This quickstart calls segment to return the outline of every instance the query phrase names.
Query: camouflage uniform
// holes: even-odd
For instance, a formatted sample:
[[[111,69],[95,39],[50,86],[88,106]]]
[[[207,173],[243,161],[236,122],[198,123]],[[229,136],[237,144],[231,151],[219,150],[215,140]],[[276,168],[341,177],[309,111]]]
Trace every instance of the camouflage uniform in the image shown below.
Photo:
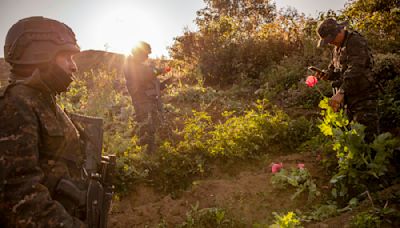
[[[14,75],[13,79],[22,77],[25,80],[15,81],[6,87],[0,89],[0,199],[0,227],[85,227],[84,223],[80,220],[85,218],[84,205],[79,205],[62,193],[58,187],[60,180],[64,180],[74,184],[78,188],[84,190],[87,188],[81,178],[83,158],[80,147],[81,143],[77,130],[63,110],[55,102],[55,94],[44,80],[45,74],[36,69],[31,76]],[[34,17],[20,23],[8,35],[15,37],[25,37],[25,28],[32,28],[29,32],[33,34],[32,24],[36,26],[43,22],[53,25],[50,29],[57,28],[66,29],[58,33],[71,35],[67,27],[56,21],[43,18]],[[14,61],[23,61],[27,53],[15,45],[19,42],[10,42],[6,40],[5,51],[6,60],[15,68]],[[79,52],[79,47],[65,39],[58,44],[59,49]],[[56,71],[49,71],[49,78],[57,76],[52,73]],[[27,42],[25,48],[31,48]],[[43,48],[30,52],[42,51]],[[49,54],[45,57],[53,58]]]
[[[374,134],[378,133],[378,121],[377,106],[378,90],[373,79],[373,75],[372,71],[373,61],[372,55],[365,38],[361,36],[358,32],[345,30],[345,37],[340,47],[334,47],[332,60],[324,77],[328,80],[332,81],[332,86],[338,88],[344,95],[344,103],[346,106],[346,112],[349,118],[366,126],[366,140],[371,142]],[[322,40],[325,44],[337,34],[331,31],[338,31],[344,27],[332,19],[327,19],[318,27],[318,32]]]
[[[135,110],[135,118],[138,124],[137,133],[139,140],[139,144],[143,146],[147,144],[147,152],[150,153],[154,152],[155,148],[155,135],[160,122],[162,105],[160,95],[160,82],[157,76],[157,69],[142,62],[136,61],[130,57],[127,62],[125,71],[126,83],[129,92],[131,96],[133,105]]]
[[[0,227],[36,227],[56,227],[60,226],[71,227],[80,223],[71,215],[80,216],[80,207],[56,192],[57,183],[63,178],[79,183],[83,159],[80,148],[80,142],[78,132],[67,116],[55,102],[55,98],[44,90],[41,85],[30,82],[12,84],[2,89],[0,101],[0,114],[1,182],[1,203],[0,207],[1,215]]]

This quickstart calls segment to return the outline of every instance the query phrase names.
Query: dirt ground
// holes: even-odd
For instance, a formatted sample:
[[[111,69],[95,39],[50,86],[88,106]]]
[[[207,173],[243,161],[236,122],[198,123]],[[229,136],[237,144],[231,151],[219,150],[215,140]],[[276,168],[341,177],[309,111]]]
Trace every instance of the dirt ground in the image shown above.
[[[307,211],[318,199],[312,202],[308,202],[306,194],[291,201],[291,197],[295,190],[290,188],[284,191],[276,189],[271,185],[271,166],[272,162],[282,162],[286,169],[297,166],[298,163],[304,163],[306,168],[308,169],[315,180],[320,191],[322,191],[327,188],[328,179],[324,171],[314,155],[308,154],[295,154],[293,155],[281,156],[269,159],[265,163],[256,167],[246,168],[237,171],[235,175],[224,173],[216,170],[212,176],[206,179],[193,182],[192,187],[176,198],[172,198],[171,195],[163,195],[156,192],[153,188],[145,186],[137,186],[135,191],[129,195],[114,203],[109,222],[109,226],[114,228],[123,227],[156,227],[161,222],[167,223],[168,227],[173,227],[185,221],[186,215],[194,205],[198,204],[198,209],[215,207],[223,208],[231,215],[235,218],[240,218],[250,227],[255,223],[272,224],[273,218],[272,212],[284,212],[297,210]]]

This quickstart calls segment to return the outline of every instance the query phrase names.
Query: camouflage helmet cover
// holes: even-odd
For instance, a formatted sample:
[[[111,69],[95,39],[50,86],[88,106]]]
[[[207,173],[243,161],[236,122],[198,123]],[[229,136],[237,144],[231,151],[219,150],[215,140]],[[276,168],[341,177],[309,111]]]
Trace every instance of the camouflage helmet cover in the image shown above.
[[[318,25],[317,30],[317,34],[319,35],[320,39],[317,47],[321,47],[325,46],[334,40],[339,32],[344,28],[344,25],[342,24],[337,23],[337,21],[331,18],[328,18],[323,21]]]
[[[4,56],[6,61],[11,64],[39,64],[49,62],[55,57],[57,53],[64,51],[79,52],[80,50],[73,32],[70,27],[58,21],[52,19],[41,17],[30,17],[18,21],[8,31],[4,47]]]

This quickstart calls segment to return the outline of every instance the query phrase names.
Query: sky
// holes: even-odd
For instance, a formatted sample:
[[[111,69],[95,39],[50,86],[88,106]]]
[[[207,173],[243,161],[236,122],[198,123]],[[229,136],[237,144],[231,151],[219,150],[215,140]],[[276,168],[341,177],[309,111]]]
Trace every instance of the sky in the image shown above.
[[[0,43],[3,48],[8,29],[20,19],[32,16],[42,16],[58,20],[65,23],[71,27],[75,33],[79,44],[82,50],[92,49],[113,51],[117,53],[128,54],[136,42],[142,40],[151,44],[153,53],[150,57],[168,56],[167,47],[172,45],[174,37],[181,35],[185,27],[195,31],[196,27],[193,21],[196,17],[196,11],[205,7],[203,0],[0,0]],[[325,11],[329,9],[338,10],[343,8],[346,0],[275,0],[278,8],[291,6],[308,15],[315,16],[321,11]],[[1,48],[0,57],[5,56]]]

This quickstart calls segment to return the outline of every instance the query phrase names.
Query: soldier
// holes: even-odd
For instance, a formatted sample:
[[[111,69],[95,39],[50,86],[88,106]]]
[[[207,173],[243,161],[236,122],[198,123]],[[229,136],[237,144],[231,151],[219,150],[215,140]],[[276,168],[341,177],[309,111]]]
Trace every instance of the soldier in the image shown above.
[[[55,20],[42,17],[30,17],[19,21],[11,27],[7,34],[4,49],[5,60],[11,65],[10,85],[0,90],[0,223],[0,227],[85,227],[85,202],[78,202],[72,198],[65,195],[65,189],[59,187],[61,182],[75,189],[85,191],[86,186],[82,180],[81,168],[84,160],[78,131],[64,111],[55,102],[55,95],[65,91],[73,80],[73,74],[77,68],[72,56],[80,51],[73,32],[68,26]]]
[[[346,105],[346,112],[349,118],[366,126],[366,134],[365,138],[367,142],[371,142],[374,138],[374,134],[378,133],[378,119],[377,108],[378,90],[373,78],[372,65],[373,67],[373,58],[365,38],[361,36],[358,32],[352,31],[348,31],[343,24],[339,24],[336,20],[329,18],[320,23],[317,29],[317,33],[320,38],[318,46],[321,47],[330,44],[334,46],[333,56],[332,60],[327,69],[321,73],[317,73],[317,76],[326,80],[332,81],[332,85],[337,91],[330,100],[330,104],[336,112],[342,105]]]
[[[131,96],[133,105],[135,110],[136,120],[138,127],[137,132],[139,139],[139,145],[143,146],[147,145],[146,153],[151,154],[155,151],[155,134],[160,123],[161,114],[160,113],[162,109],[161,92],[164,86],[157,77],[160,74],[168,72],[170,70],[158,69],[146,63],[151,52],[151,48],[148,43],[141,41],[132,51],[132,55],[127,58],[124,71],[125,75],[127,88]]]

